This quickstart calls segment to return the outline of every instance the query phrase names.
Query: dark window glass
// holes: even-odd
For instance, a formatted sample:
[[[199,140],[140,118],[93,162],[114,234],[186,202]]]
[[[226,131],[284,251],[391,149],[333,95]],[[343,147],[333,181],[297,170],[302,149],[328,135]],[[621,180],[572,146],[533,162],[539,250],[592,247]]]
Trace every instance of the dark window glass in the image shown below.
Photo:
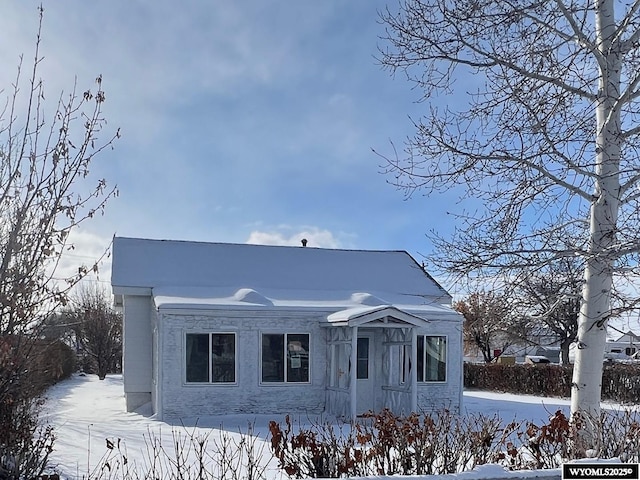
[[[400,351],[399,356],[401,364],[401,383],[404,384],[409,380],[409,376],[412,369],[412,363],[411,359],[412,351],[410,344],[409,346],[405,345],[406,346],[400,346]]]
[[[287,382],[309,382],[309,334],[286,334],[287,342]]]
[[[356,379],[369,379],[369,337],[361,337],[357,339],[357,358]]]
[[[276,382],[305,383],[309,381],[309,334],[262,334],[262,381],[267,383],[272,382]]]
[[[235,383],[235,334],[231,333],[224,333],[222,334],[212,334],[211,339],[211,353],[212,375],[212,382],[217,383]]]
[[[235,333],[215,333],[213,334],[186,334],[186,381],[190,383],[235,383],[235,374],[236,368]]]
[[[209,382],[209,334],[186,334],[186,382]]]
[[[417,366],[416,370],[417,374],[417,382],[424,382],[424,336],[417,336]]]
[[[425,339],[425,368],[424,377],[425,381],[446,381],[446,337],[442,336],[426,336]]]
[[[262,382],[284,382],[284,334],[263,334],[262,339]]]

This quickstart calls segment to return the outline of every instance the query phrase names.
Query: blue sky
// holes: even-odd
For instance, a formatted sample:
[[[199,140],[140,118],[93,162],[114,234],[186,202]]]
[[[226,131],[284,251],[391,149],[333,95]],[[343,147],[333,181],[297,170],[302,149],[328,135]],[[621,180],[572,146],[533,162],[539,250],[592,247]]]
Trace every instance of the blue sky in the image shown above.
[[[418,117],[428,106],[416,103],[420,96],[400,74],[395,79],[374,60],[383,30],[376,11],[395,4],[393,0],[345,0],[327,1],[235,0],[231,2],[144,0],[97,2],[70,0],[62,2],[45,2],[41,73],[48,97],[57,97],[62,88],[68,91],[76,79],[80,91],[93,86],[93,79],[101,73],[107,97],[104,112],[110,129],[121,128],[122,136],[113,149],[96,157],[92,174],[118,186],[120,196],[109,203],[105,215],[87,223],[77,237],[77,259],[90,258],[116,234],[123,236],[245,243],[298,244],[302,237],[308,238],[310,246],[370,249],[406,249],[420,261],[431,249],[424,233],[433,228],[445,233],[452,228],[446,210],[452,208],[456,196],[416,196],[407,201],[380,172],[381,161],[371,149],[390,154],[392,141],[399,145],[414,132],[409,116]],[[14,79],[19,54],[32,58],[39,1],[25,0],[5,4],[0,19],[0,85],[6,87]]]

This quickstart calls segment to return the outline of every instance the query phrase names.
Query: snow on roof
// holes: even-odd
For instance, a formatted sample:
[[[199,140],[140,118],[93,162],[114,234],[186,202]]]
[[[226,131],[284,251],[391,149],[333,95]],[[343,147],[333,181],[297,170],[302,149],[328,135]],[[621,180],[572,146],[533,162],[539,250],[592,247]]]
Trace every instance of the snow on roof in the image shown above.
[[[382,305],[373,307],[369,306],[349,308],[331,314],[326,318],[330,324],[358,325],[381,319],[387,320],[390,316],[391,319],[417,326],[422,326],[426,323],[425,319],[409,314],[390,305]]]
[[[115,294],[137,293],[152,294],[163,304],[208,303],[270,305],[306,302],[317,304],[324,302],[372,306],[386,304],[413,306],[450,304],[451,296],[405,251],[372,251],[273,246],[143,239],[115,237],[113,243],[112,286]]]

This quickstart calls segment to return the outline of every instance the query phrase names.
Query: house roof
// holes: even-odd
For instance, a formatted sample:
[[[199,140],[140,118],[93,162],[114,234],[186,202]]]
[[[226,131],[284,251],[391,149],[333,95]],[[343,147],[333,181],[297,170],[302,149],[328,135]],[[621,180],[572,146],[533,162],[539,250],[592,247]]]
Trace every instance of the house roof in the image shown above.
[[[409,308],[430,306],[439,311],[439,305],[451,303],[451,296],[405,251],[373,251],[274,246],[144,239],[115,237],[113,242],[112,285],[115,294],[154,294],[156,305],[175,306],[190,304],[263,306],[267,305],[288,306],[312,305],[341,306],[366,305],[402,305]]]
[[[640,336],[636,335],[633,331],[628,331],[621,336],[613,341],[622,343],[627,342],[640,342]]]

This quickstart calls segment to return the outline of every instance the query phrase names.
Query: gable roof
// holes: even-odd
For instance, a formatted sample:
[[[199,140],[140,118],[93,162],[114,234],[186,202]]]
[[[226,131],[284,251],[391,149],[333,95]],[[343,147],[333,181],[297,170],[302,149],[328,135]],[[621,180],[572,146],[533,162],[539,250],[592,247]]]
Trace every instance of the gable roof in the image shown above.
[[[631,331],[628,331],[618,338],[613,341],[617,343],[632,342],[640,342],[640,336],[637,335]]]
[[[329,324],[336,325],[357,326],[362,325],[369,326],[375,324],[389,325],[389,323],[401,326],[406,325],[421,327],[427,325],[428,321],[423,318],[413,315],[388,305],[382,305],[374,307],[357,307],[345,309],[328,315],[327,319]]]
[[[321,301],[348,298],[351,303],[374,305],[382,303],[407,305],[450,304],[451,296],[405,251],[373,251],[274,246],[145,239],[115,237],[113,243],[112,284],[115,295],[131,293],[149,294],[153,292],[169,297],[201,297],[230,298],[236,301],[260,304],[271,303],[273,299]]]

